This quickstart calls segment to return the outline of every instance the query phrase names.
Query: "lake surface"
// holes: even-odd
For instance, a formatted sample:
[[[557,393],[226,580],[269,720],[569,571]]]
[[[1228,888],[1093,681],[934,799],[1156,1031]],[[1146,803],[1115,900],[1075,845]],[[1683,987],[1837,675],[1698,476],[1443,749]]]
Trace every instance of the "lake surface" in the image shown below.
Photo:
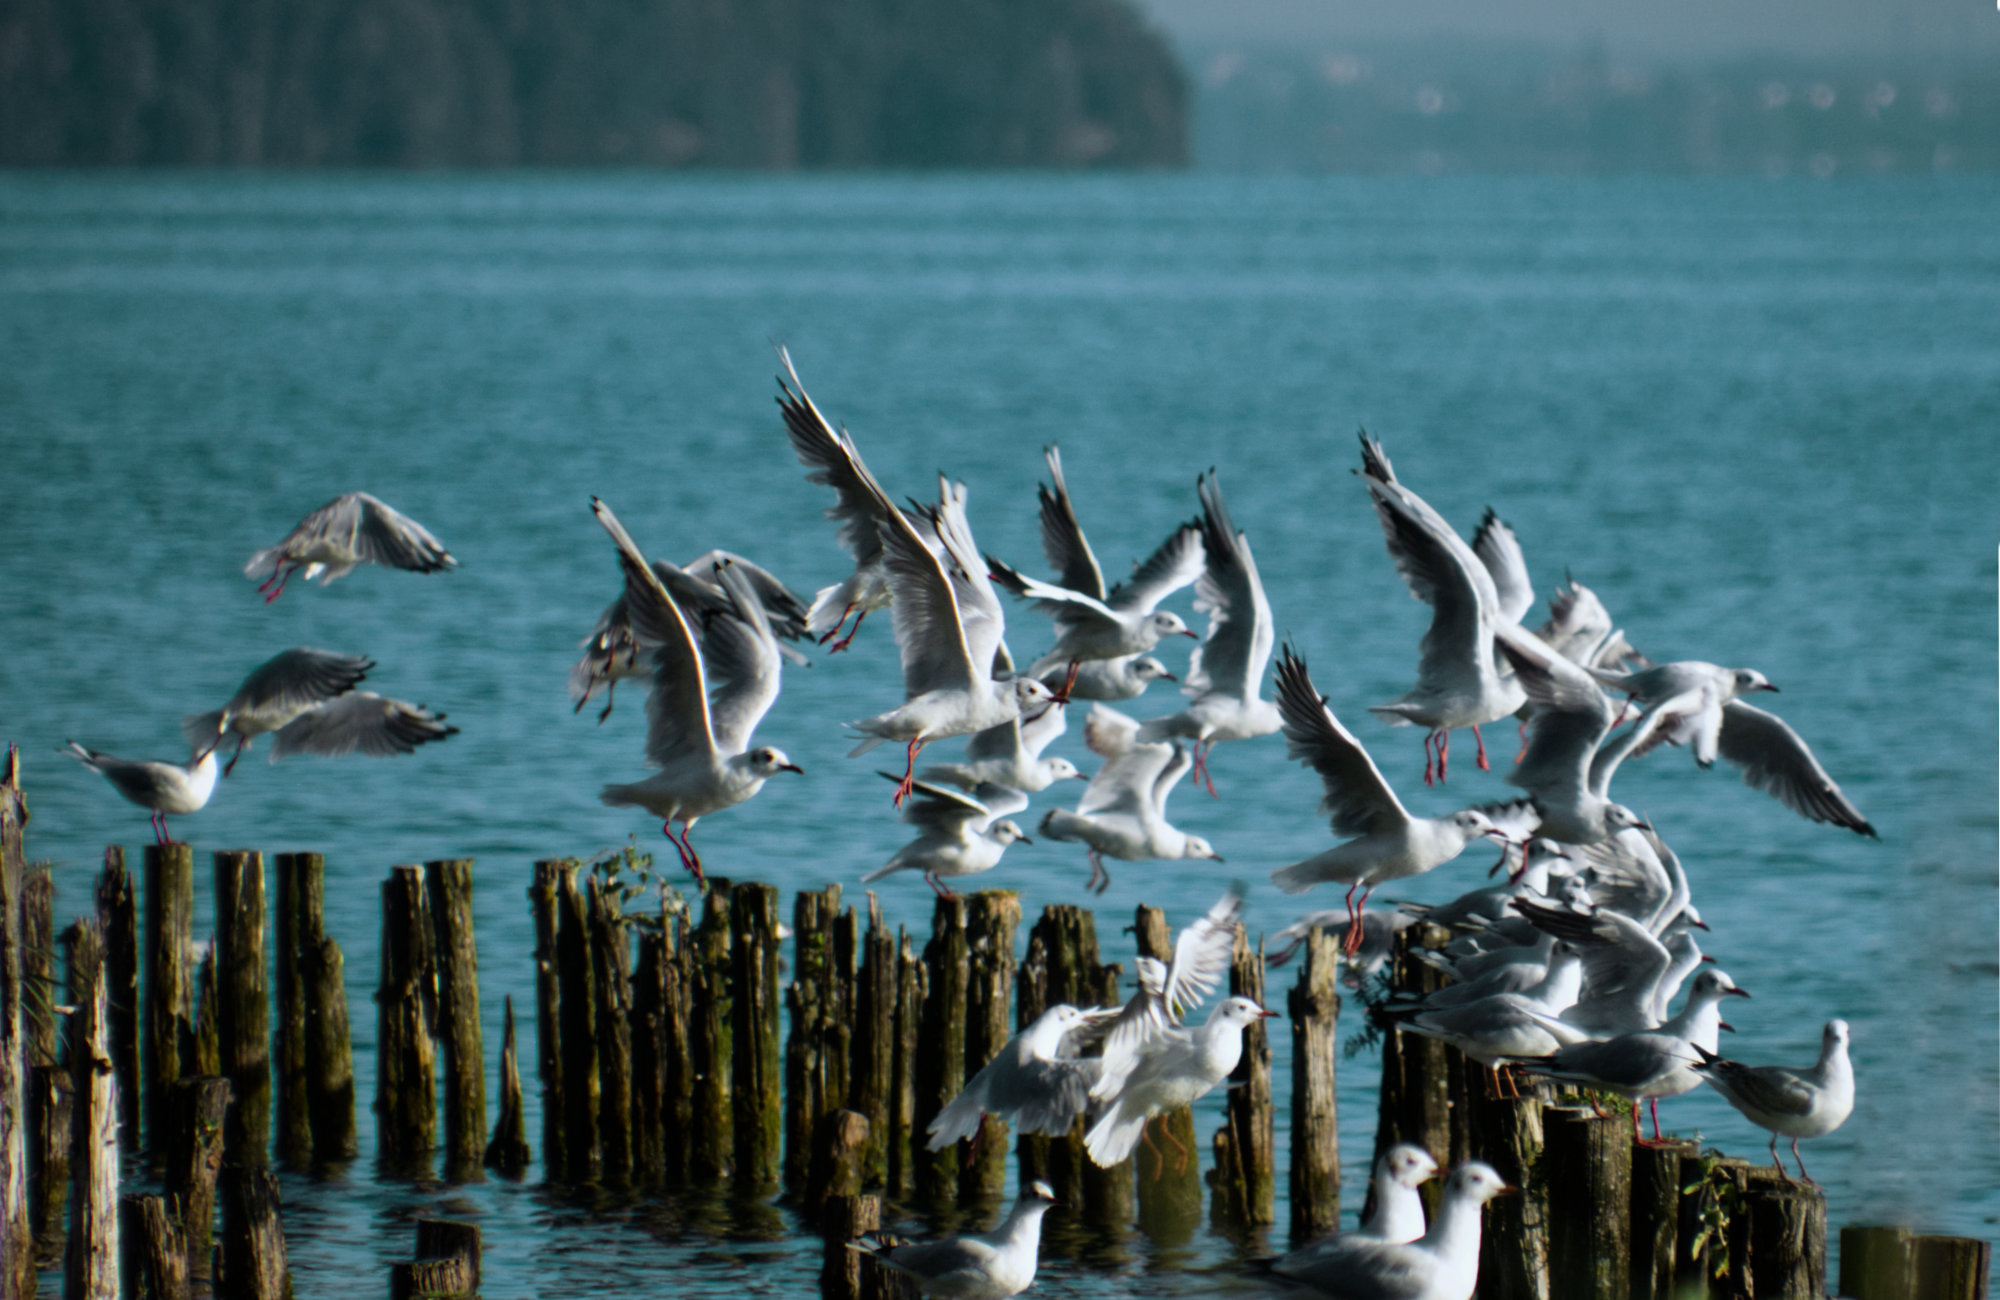
[[[1617,792],[1656,824],[1685,861],[1719,962],[1747,989],[1729,1055],[1805,1065],[1828,1017],[1851,1021],[1860,1100],[1844,1129],[1805,1148],[1838,1225],[1884,1219],[1992,1238],[2000,1211],[2000,1079],[1996,1079],[1995,491],[2000,477],[2000,185],[1990,178],[1868,180],[1136,177],[12,176],[0,178],[0,433],[11,499],[0,513],[0,737],[22,744],[31,855],[56,861],[59,915],[82,910],[103,844],[146,842],[145,815],[58,751],[66,736],[124,756],[180,758],[179,715],[220,706],[251,666],[295,643],[374,656],[369,688],[443,709],[464,733],[398,761],[246,760],[203,813],[175,825],[197,847],[325,851],[330,929],[346,947],[362,1098],[371,1097],[379,883],[393,862],[474,856],[487,1044],[497,1054],[502,994],[532,1005],[530,862],[638,841],[673,860],[644,813],[599,805],[599,786],[644,775],[642,694],[628,687],[607,724],[571,714],[565,672],[619,577],[587,502],[601,493],[648,551],[681,561],[715,545],[751,555],[809,593],[846,565],[772,407],[777,340],[893,493],[929,497],[939,468],[965,480],[981,546],[1040,574],[1033,492],[1044,444],[1060,443],[1080,515],[1109,573],[1197,512],[1193,479],[1212,464],[1255,548],[1279,626],[1411,806],[1431,814],[1510,790],[1460,750],[1448,790],[1423,789],[1418,739],[1364,713],[1410,686],[1426,615],[1393,572],[1360,484],[1355,429],[1381,436],[1402,478],[1466,532],[1488,504],[1515,525],[1544,596],[1567,570],[1596,590],[1646,653],[1759,667],[1784,689],[1774,701],[1881,832],[1880,843],[1813,823],[1677,750],[1626,765]],[[659,1293],[793,1295],[810,1286],[818,1246],[791,1234],[789,1213],[645,1202],[592,1211],[529,1185],[378,1186],[365,1159],[339,1179],[285,1179],[287,1234],[301,1294],[336,1294],[410,1253],[418,1209],[475,1216],[486,1226],[489,1296]],[[901,699],[887,619],[871,619],[852,652],[795,671],[759,734],[808,770],[697,829],[712,871],[795,888],[856,880],[904,841],[871,758],[849,761],[840,725]],[[1169,810],[1249,884],[1251,929],[1272,931],[1339,894],[1278,895],[1267,872],[1327,845],[1317,781],[1270,739],[1217,753],[1218,801],[1183,787]],[[240,566],[324,500],[367,489],[431,526],[463,566],[428,578],[370,568],[264,606]],[[1206,1234],[1175,1250],[1134,1239],[1114,1268],[1050,1258],[1039,1294],[1207,1294],[1232,1287],[1238,1247]],[[1142,900],[1183,924],[1215,898],[1213,864],[1118,864],[1101,908],[1107,960],[1131,960],[1122,925]],[[1025,906],[1090,901],[1078,847],[1037,842],[980,882],[1021,890]],[[1357,1207],[1374,1125],[1375,1057],[1341,1061],[1342,1153]],[[1766,1138],[1706,1090],[1665,1105],[1667,1125],[1756,1158]],[[1478,853],[1392,894],[1443,900],[1483,879]],[[879,885],[890,920],[927,928],[929,891],[908,875]],[[1017,652],[1047,644],[1039,614],[1009,609]],[[1165,683],[1131,706],[1142,718],[1180,707]],[[1075,724],[1054,750],[1094,767]],[[1274,1033],[1281,1117],[1290,1045]]]

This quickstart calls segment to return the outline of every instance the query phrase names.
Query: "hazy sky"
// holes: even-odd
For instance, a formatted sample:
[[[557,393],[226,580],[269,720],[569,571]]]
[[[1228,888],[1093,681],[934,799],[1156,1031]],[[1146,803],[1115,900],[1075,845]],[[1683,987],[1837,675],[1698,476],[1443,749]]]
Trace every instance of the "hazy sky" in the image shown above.
[[[1218,41],[1382,39],[1417,36],[1502,37],[1567,45],[1599,36],[1613,54],[1633,57],[1756,52],[1815,54],[1834,52],[1930,53],[2000,48],[2000,19],[1995,0],[1133,0],[1177,39],[1207,45]]]

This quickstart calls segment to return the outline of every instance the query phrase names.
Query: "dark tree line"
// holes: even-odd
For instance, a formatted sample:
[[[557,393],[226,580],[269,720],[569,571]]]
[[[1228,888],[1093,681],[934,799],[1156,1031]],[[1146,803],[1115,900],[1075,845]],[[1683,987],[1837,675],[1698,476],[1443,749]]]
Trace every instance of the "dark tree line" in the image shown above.
[[[1122,0],[0,0],[0,165],[414,166],[613,165],[769,168],[836,167],[1179,166],[1187,161],[1188,89],[1173,53]]]

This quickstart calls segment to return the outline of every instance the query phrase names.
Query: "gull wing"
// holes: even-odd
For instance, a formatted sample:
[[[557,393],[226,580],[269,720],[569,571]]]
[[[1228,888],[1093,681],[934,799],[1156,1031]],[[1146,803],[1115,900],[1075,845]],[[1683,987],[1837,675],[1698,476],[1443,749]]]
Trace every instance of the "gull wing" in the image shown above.
[[[1026,756],[1019,715],[1007,721],[974,734],[966,742],[964,752],[969,762],[999,759],[1018,761]]]
[[[1176,744],[1135,744],[1102,765],[1089,781],[1077,809],[1080,815],[1124,814],[1132,816],[1144,826],[1150,826],[1159,815],[1154,803],[1154,791],[1162,775],[1175,759]]]
[[[1108,761],[1122,757],[1132,749],[1141,726],[1137,721],[1101,702],[1095,702],[1085,725],[1085,739],[1087,748]]]
[[[702,660],[710,688],[710,726],[717,752],[727,755],[743,753],[749,746],[752,735],[780,692],[782,661],[777,644],[750,577],[731,563],[723,563],[714,570],[735,608],[733,614],[710,614],[703,619]]]
[[[1053,444],[1044,450],[1054,487],[1038,485],[1041,539],[1045,557],[1057,576],[1060,586],[1100,600],[1107,594],[1101,569],[1082,531],[1066,487],[1058,448]]]
[[[1146,1052],[1156,1042],[1177,1033],[1186,1036],[1186,1031],[1177,1029],[1165,998],[1168,965],[1148,956],[1135,959],[1139,988],[1107,1030],[1103,1049],[1101,1073],[1089,1096],[1100,1101],[1117,1095]]]
[[[647,704],[648,730],[646,753],[649,762],[662,767],[682,756],[682,750],[697,746],[709,760],[717,754],[710,714],[706,673],[694,633],[682,611],[608,505],[593,496],[592,511],[616,544],[625,581],[625,594],[635,633],[654,645],[654,685]]]
[[[981,668],[981,679],[991,680],[991,668],[1004,647],[1004,610],[987,575],[965,511],[967,488],[962,482],[954,482],[939,473],[940,504],[932,520],[947,575],[953,587],[968,660]]]
[[[1518,538],[1509,524],[1502,520],[1488,506],[1472,539],[1471,548],[1488,572],[1498,597],[1496,616],[1506,623],[1517,623],[1534,604],[1534,593]]]
[[[996,810],[975,794],[930,782],[918,780],[911,783],[912,792],[918,797],[909,800],[901,819],[910,824],[946,832],[955,837],[965,828],[973,831],[984,830],[994,819],[1007,814]],[[1009,788],[988,782],[981,782],[974,788],[981,793],[1009,792]],[[883,778],[899,783],[904,779],[899,773],[878,772]],[[1017,811],[1027,806],[1026,796],[1021,796],[1018,807],[1008,807],[1007,812]]]
[[[1180,526],[1142,563],[1136,566],[1132,575],[1108,593],[1106,603],[1122,614],[1150,613],[1169,595],[1195,581],[1202,571],[1204,560],[1200,526],[1191,523]]]
[[[713,549],[693,558],[682,568],[691,575],[710,575],[719,565],[730,564],[746,579],[763,609],[775,635],[792,640],[801,639],[807,635],[809,605],[770,572],[740,556],[725,550]]]
[[[1269,605],[1246,537],[1233,527],[1214,470],[1197,479],[1197,491],[1204,508],[1201,533],[1205,564],[1196,581],[1195,610],[1208,614],[1209,624],[1202,643],[1193,651],[1183,693],[1196,696],[1214,691],[1244,700],[1256,699],[1274,643],[1274,627]]]
[[[1163,1002],[1176,1022],[1213,992],[1229,969],[1244,896],[1242,885],[1233,882],[1227,893],[1202,916],[1184,928],[1176,939],[1172,960],[1165,973],[1161,991]]]
[[[942,559],[926,542],[914,521],[891,507],[878,520],[885,570],[894,596],[891,607],[908,699],[939,689],[971,690],[985,677],[992,652],[976,661],[970,652],[955,586]],[[926,507],[920,517],[935,531],[940,511]]]
[[[1040,609],[1065,626],[1095,618],[1114,623],[1118,616],[1105,601],[1085,593],[1031,578],[989,554],[983,557],[990,577],[1016,596],[1033,599]]]
[[[1672,955],[1643,925],[1609,909],[1598,908],[1586,913],[1517,898],[1513,908],[1541,930],[1573,945],[1581,956],[1584,971],[1583,994],[1575,1008],[1580,1010],[1624,1000],[1637,1007],[1649,1007],[1657,985],[1672,963]],[[1582,1023],[1577,1017],[1567,1015],[1563,1018]]]
[[[271,761],[297,754],[341,756],[357,752],[380,757],[411,753],[420,745],[458,733],[459,728],[445,724],[443,713],[432,714],[426,707],[357,690],[310,709],[275,733]]]
[[[1876,831],[1826,772],[1801,737],[1778,716],[1737,700],[1725,705],[1717,749],[1721,756],[1742,769],[1745,784],[1769,794],[1808,820],[1833,823],[1874,839]]]
[[[1318,811],[1331,816],[1333,832],[1341,836],[1356,836],[1391,831],[1408,825],[1411,819],[1360,742],[1338,721],[1314,686],[1303,660],[1287,645],[1277,667],[1277,702],[1287,743],[1287,757],[1308,763],[1321,777],[1325,793]]]
[[[343,502],[351,501],[356,515],[352,523],[352,547],[362,559],[391,567],[418,572],[430,572],[455,566],[457,562],[429,531],[412,519],[364,491],[341,498],[328,509],[335,509]],[[337,523],[326,530],[336,536],[343,529]]]
[[[124,797],[144,807],[156,807],[187,779],[188,771],[168,763],[146,760],[127,760],[85,747],[72,740],[67,742],[69,753],[106,778]],[[215,738],[211,736],[204,740],[204,745]]]
[[[1805,1115],[1811,1112],[1815,1099],[1815,1090],[1794,1071],[1778,1066],[1751,1067],[1735,1061],[1717,1058],[1703,1067],[1713,1082],[1744,1105],[1771,1115]]]
[[[184,716],[181,727],[192,748],[199,749],[217,740],[224,712],[232,718],[256,714],[263,730],[272,730],[312,708],[353,690],[376,665],[364,656],[335,654],[306,647],[295,647],[279,653],[251,671],[222,711]]]
[[[1489,643],[1499,599],[1486,568],[1437,513],[1413,493],[1394,482],[1364,475],[1384,531],[1386,547],[1415,598],[1433,606],[1434,616],[1421,641],[1419,676],[1422,682],[1445,682],[1466,672],[1489,672]]]
[[[1017,1079],[1007,1081],[1019,1087],[989,1089],[990,1110],[1011,1116],[1017,1134],[1061,1135],[1067,1132],[1076,1117],[1088,1110],[1090,1091],[1103,1074],[1102,1058],[1059,1057],[1049,1060],[1034,1057],[1021,1068]]]
[[[1530,720],[1527,749],[1514,770],[1505,779],[1511,784],[1537,793],[1563,789],[1581,791],[1589,788],[1592,774],[1591,762],[1618,715],[1615,706],[1587,673],[1521,629],[1509,628],[1495,642],[1511,666],[1534,711]]]
[[[883,490],[862,461],[849,435],[835,431],[806,393],[785,347],[777,350],[789,378],[779,377],[780,394],[777,399],[796,455],[807,470],[808,481],[834,488],[836,502],[823,513],[838,524],[838,539],[861,567],[881,561],[883,550],[880,524],[886,515],[897,513]]]

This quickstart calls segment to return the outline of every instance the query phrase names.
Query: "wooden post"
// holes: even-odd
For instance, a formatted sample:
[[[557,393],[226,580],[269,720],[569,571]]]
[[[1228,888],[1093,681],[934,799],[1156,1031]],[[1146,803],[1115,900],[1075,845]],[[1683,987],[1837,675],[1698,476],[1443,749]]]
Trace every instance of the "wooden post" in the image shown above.
[[[542,1141],[544,1178],[558,1182],[565,1177],[568,1164],[564,1130],[565,1101],[560,1034],[560,996],[557,964],[560,882],[565,863],[559,860],[537,860],[527,892],[535,931],[537,1075],[542,1097]]]
[[[445,1072],[445,1178],[460,1183],[480,1180],[486,1146],[484,1061],[473,916],[473,862],[469,859],[439,859],[424,863],[436,962],[436,1011]]]
[[[224,1182],[223,1209],[224,1234],[222,1267],[226,1294],[232,1300],[289,1300],[292,1293],[280,1213],[280,1197],[276,1177],[267,1166],[233,1168]]]
[[[278,1159],[291,1168],[310,1168],[315,1156],[310,1094],[312,1074],[308,1061],[308,1012],[306,972],[309,918],[306,913],[322,914],[324,859],[317,853],[277,853],[275,860],[275,953],[276,1025],[274,1060]]]
[[[21,834],[28,812],[19,781],[18,747],[9,742],[0,766],[0,1300],[23,1300],[34,1295],[36,1282],[33,1239],[30,1231],[26,1191],[27,1135],[25,1126],[27,1053],[23,979],[24,963],[21,905],[25,861]]]
[[[117,1300],[120,1290],[120,1273],[116,1083],[109,1052],[107,991],[102,931],[94,918],[73,925],[64,935],[68,976],[67,999],[73,1009],[68,1020],[68,1056],[72,1101],[72,1144],[70,1164],[74,1175],[64,1273],[66,1300]]]
[[[191,1050],[183,1056],[183,1074],[217,1075],[222,1073],[220,1034],[220,997],[216,964],[215,942],[212,937],[201,954],[194,977],[195,997]]]
[[[839,1109],[826,1112],[820,1119],[812,1142],[813,1154],[803,1186],[802,1209],[808,1222],[818,1222],[829,1198],[850,1198],[860,1195],[869,1140],[869,1124],[867,1118],[855,1111]]]
[[[915,1192],[916,1172],[913,1147],[919,1136],[916,1127],[918,1060],[923,1051],[923,1016],[929,993],[927,968],[915,951],[907,931],[899,927],[896,973],[895,1037],[889,1105],[888,1186],[893,1196],[903,1197]]]
[[[1135,1165],[1132,1156],[1106,1169],[1098,1165],[1083,1153],[1083,1222],[1097,1233],[1097,1248],[1105,1262],[1113,1265],[1123,1262],[1115,1244],[1128,1230],[1135,1218]],[[1121,995],[1122,963],[1097,963],[1086,984],[1079,1005],[1115,1006]],[[1071,1133],[1078,1138],[1089,1121],[1088,1116],[1080,1116]],[[1198,1154],[1191,1150],[1190,1163],[1198,1161]],[[1094,941],[1094,923],[1089,937]]]
[[[154,1300],[187,1300],[190,1294],[185,1240],[178,1222],[168,1211],[166,1198],[158,1195],[136,1195],[125,1198],[133,1213],[128,1220],[137,1239],[127,1254],[133,1262],[137,1284],[134,1294]]]
[[[72,1129],[72,1088],[69,1066],[59,1062],[56,1005],[68,998],[56,981],[53,881],[45,864],[27,867],[22,883],[19,916],[23,1033],[25,1047],[26,1149],[28,1224],[39,1260],[61,1260],[67,1231]]]
[[[823,890],[800,890],[794,902],[792,981],[785,993],[789,1025],[784,1054],[784,1183],[795,1192],[805,1186],[815,1152],[814,1136],[821,1117],[844,1103],[846,1092],[846,1059],[851,1013],[843,995],[845,988],[835,953],[834,928],[840,905],[840,886],[834,883]]]
[[[484,1164],[507,1178],[519,1180],[524,1174],[532,1156],[526,1139],[523,1094],[518,1064],[514,1016],[510,995],[503,1000],[503,1036],[500,1063],[499,1096],[499,1113],[484,1156]]]
[[[481,1279],[483,1249],[481,1229],[473,1223],[431,1218],[418,1218],[415,1256],[420,1260],[453,1260],[458,1262],[469,1281],[468,1292],[477,1292]]]
[[[1486,1205],[1480,1252],[1480,1275],[1496,1293],[1517,1300],[1551,1300],[1548,1258],[1549,1189],[1540,1173],[1544,1139],[1543,1106],[1555,1096],[1551,1085],[1514,1073],[1516,1098],[1498,1094],[1489,1071],[1454,1048],[1446,1058],[1458,1066],[1461,1084],[1455,1091],[1454,1107],[1464,1109],[1469,1150],[1493,1166],[1506,1182],[1522,1189],[1520,1194],[1495,1199]]]
[[[1399,1141],[1413,1143],[1448,1163],[1452,1139],[1450,1084],[1452,1048],[1442,1042],[1392,1026],[1383,1031],[1377,1131],[1370,1166]],[[1443,986],[1446,976],[1410,955],[1416,947],[1440,945],[1449,937],[1443,927],[1418,923],[1399,932],[1393,945],[1391,989],[1420,996]],[[1440,1180],[1433,1180],[1424,1187],[1426,1204],[1432,1213],[1436,1212]]]
[[[358,1152],[355,1087],[349,1014],[344,979],[344,956],[338,942],[324,935],[319,911],[308,906],[306,936],[318,935],[303,950],[301,969],[307,1018],[305,1024],[306,1101],[309,1112],[315,1162],[326,1165],[352,1159]]]
[[[884,923],[878,897],[871,891],[867,892],[868,922],[853,999],[853,1030],[847,1106],[865,1116],[870,1121],[870,1138],[866,1155],[864,1186],[879,1186],[888,1183],[889,1107],[894,1075],[897,969],[894,937]]]
[[[630,1182],[633,1159],[631,1110],[633,1069],[632,1012],[633,995],[630,977],[628,928],[616,886],[607,887],[596,875],[589,877],[587,893],[592,961],[592,991],[595,1001],[594,1021],[598,1050],[599,1105],[598,1124],[601,1181],[619,1188]]]
[[[1137,1171],[1138,1224],[1157,1244],[1180,1245],[1190,1240],[1201,1221],[1203,1199],[1198,1148],[1191,1108],[1178,1107],[1152,1120],[1155,1138],[1141,1142],[1133,1158]],[[1136,910],[1134,932],[1138,955],[1170,963],[1172,958],[1172,941],[1162,908],[1141,906]],[[1189,1154],[1179,1168],[1167,1153],[1176,1149]]]
[[[728,1175],[733,1167],[734,1151],[732,1092],[733,1050],[733,1008],[731,986],[730,882],[722,877],[709,877],[702,920],[694,936],[693,971],[695,977],[690,1010],[695,1081],[689,1151],[689,1174],[698,1181],[711,1182]]]
[[[1211,1211],[1219,1220],[1243,1228],[1259,1228],[1275,1222],[1275,1120],[1271,1081],[1271,1050],[1265,1022],[1259,1021],[1244,1028],[1241,1059],[1230,1077],[1225,1124],[1215,1138],[1215,1183]],[[1230,994],[1265,1003],[1263,942],[1253,953],[1239,922],[1231,961]]]
[[[104,934],[108,1040],[118,1104],[118,1140],[122,1152],[137,1152],[140,1140],[138,1041],[138,932],[134,888],[121,846],[107,846],[97,888],[97,911]]]
[[[1991,1243],[1980,1239],[1934,1235],[1914,1236],[1910,1242],[1912,1297],[1927,1300],[1985,1300],[1990,1269]]]
[[[1290,1238],[1297,1245],[1338,1230],[1340,1222],[1340,1180],[1336,1090],[1337,1023],[1341,1005],[1339,990],[1339,940],[1321,926],[1306,936],[1298,978],[1286,1001],[1292,1036],[1291,1158],[1289,1170]]]
[[[1549,1289],[1552,1297],[1590,1296],[1600,1300],[1627,1300],[1630,1282],[1631,1137],[1625,1115],[1596,1116],[1587,1109],[1549,1108],[1544,1111],[1545,1177],[1549,1189]]]
[[[1675,1277],[1675,1262],[1678,1251],[1681,1189],[1684,1184],[1683,1166],[1691,1170],[1699,1156],[1698,1143],[1675,1140],[1659,1146],[1634,1146],[1632,1154],[1630,1226],[1631,1230],[1631,1300],[1680,1300]]]
[[[956,1204],[958,1153],[954,1150],[930,1151],[927,1132],[937,1113],[958,1094],[965,1084],[966,1013],[969,978],[969,947],[966,926],[968,904],[963,895],[941,896],[935,900],[931,939],[923,951],[929,988],[923,1010],[921,1048],[916,1059],[916,1107],[912,1119],[911,1139],[916,1180],[915,1200],[928,1211],[948,1210]]]
[[[389,1300],[472,1300],[476,1293],[470,1273],[461,1259],[447,1258],[397,1262],[391,1265]]]
[[[733,1014],[734,1018],[735,1176],[739,1190],[763,1190],[778,1185],[782,1147],[780,1016],[778,890],[768,884],[740,884],[731,895]]]
[[[1681,1172],[1683,1187],[1695,1189],[1681,1195],[1676,1233],[1674,1294],[1677,1299],[1700,1300],[1713,1294],[1725,1294],[1728,1281],[1720,1268],[1730,1247],[1727,1233],[1711,1230],[1717,1226],[1704,1220],[1719,1210],[1728,1227],[1749,1162],[1738,1158],[1718,1158],[1699,1155],[1683,1160]]]
[[[206,1280],[211,1276],[218,1177],[222,1166],[224,1121],[231,1098],[230,1081],[219,1076],[194,1076],[176,1081],[168,1096],[169,1112],[160,1147],[164,1168],[164,1191],[178,1221],[186,1256],[186,1272],[191,1279]]]
[[[589,904],[579,880],[581,865],[568,862],[560,873],[556,949],[566,1163],[562,1180],[577,1186],[596,1184],[603,1170],[598,1127],[600,1088],[594,967],[591,954]]]
[[[652,1188],[685,1180],[694,1083],[687,1022],[688,946],[684,911],[675,899],[663,899],[658,928],[640,931],[637,973],[633,980],[633,1123],[634,1171],[638,1184]]]
[[[436,1126],[432,929],[428,915],[421,867],[400,864],[392,869],[382,888],[383,924],[378,1007],[377,1087],[374,1105],[378,1132],[378,1160],[390,1177],[417,1177],[428,1173]]]
[[[1100,965],[1093,913],[1072,905],[1047,906],[1030,931],[1027,950],[1017,978],[1017,1028],[1025,1029],[1049,1007],[1064,1003],[1080,1007],[1119,1002],[1116,978],[1120,967]],[[1108,1170],[1098,1169],[1082,1147],[1087,1118],[1080,1116],[1065,1137],[1023,1137],[1017,1140],[1018,1175],[1023,1185],[1038,1179],[1049,1182],[1060,1204],[1049,1213],[1069,1222],[1112,1223],[1120,1227],[1131,1221],[1132,1163],[1129,1159]],[[1113,1218],[1122,1196],[1127,1213]]]
[[[261,852],[229,851],[214,854],[217,992],[219,999],[219,1072],[231,1080],[235,1103],[228,1116],[225,1132],[226,1160],[232,1165],[262,1165],[268,1162],[271,1127],[271,1087],[270,1004],[266,964],[264,863]]]
[[[193,865],[191,846],[179,843],[146,846],[143,856],[144,1030],[141,1059],[146,1145],[151,1163],[158,1168],[164,1157],[172,1085],[192,1070],[194,990],[192,950]]]
[[[1012,1035],[1015,973],[1014,942],[1021,915],[1020,899],[1014,891],[986,890],[971,894],[967,919],[968,975],[963,1074],[966,1080],[996,1057]],[[984,1206],[997,1201],[1005,1192],[1008,1134],[1006,1122],[988,1115],[982,1121],[972,1161],[960,1169],[958,1195],[959,1203]]]
[[[1731,1269],[1746,1293],[1760,1300],[1821,1300],[1826,1294],[1826,1212],[1824,1195],[1817,1187],[1793,1182],[1769,1166],[1756,1166],[1746,1179],[1736,1221],[1731,1224]],[[1919,1291],[1920,1295],[1951,1296],[1950,1290],[1932,1288]]]
[[[919,1293],[912,1281],[881,1264],[866,1253],[848,1248],[848,1243],[881,1228],[881,1199],[874,1195],[830,1197],[821,1218],[824,1248],[820,1287],[821,1300],[915,1300]]]
[[[1840,1261],[1838,1294],[1851,1300],[1905,1300],[1909,1293],[1911,1232],[1900,1226],[1863,1226],[1849,1225],[1840,1230]]]

